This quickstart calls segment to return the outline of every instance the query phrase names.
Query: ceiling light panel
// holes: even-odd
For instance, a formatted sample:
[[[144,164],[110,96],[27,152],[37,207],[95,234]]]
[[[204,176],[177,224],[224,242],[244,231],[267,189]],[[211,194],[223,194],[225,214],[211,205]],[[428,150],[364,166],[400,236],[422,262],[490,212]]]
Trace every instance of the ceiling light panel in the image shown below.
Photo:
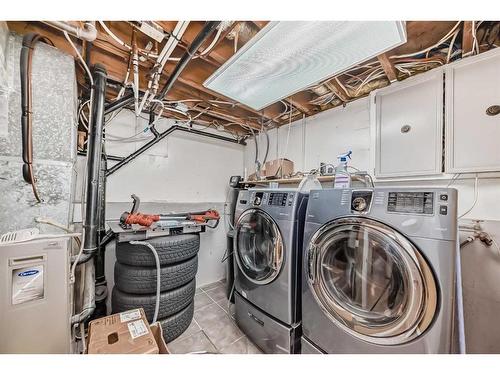
[[[210,77],[204,82],[204,86],[225,96],[258,110],[333,76],[399,45],[406,42],[405,22],[394,21],[276,21],[268,24]]]

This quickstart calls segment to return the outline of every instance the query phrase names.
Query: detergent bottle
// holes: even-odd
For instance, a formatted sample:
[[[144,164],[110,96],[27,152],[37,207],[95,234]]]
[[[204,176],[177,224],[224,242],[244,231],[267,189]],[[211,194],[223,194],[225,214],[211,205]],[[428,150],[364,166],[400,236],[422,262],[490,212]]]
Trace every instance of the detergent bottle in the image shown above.
[[[347,170],[347,163],[351,156],[352,152],[350,149],[348,152],[341,154],[337,156],[338,160],[338,163],[335,169],[335,173],[334,188],[339,189],[349,188],[351,184],[351,178],[350,174]]]

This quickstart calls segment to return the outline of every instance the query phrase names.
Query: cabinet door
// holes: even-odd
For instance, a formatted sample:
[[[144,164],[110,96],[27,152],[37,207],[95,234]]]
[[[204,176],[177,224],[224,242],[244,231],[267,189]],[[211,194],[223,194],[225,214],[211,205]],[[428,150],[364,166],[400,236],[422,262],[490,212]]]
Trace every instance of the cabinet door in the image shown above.
[[[375,139],[375,176],[380,177],[394,177],[432,175],[440,174],[442,169],[442,131],[443,109],[443,72],[441,68],[390,86],[374,93],[374,101]]]
[[[500,50],[496,49],[452,64],[446,69],[446,148],[445,152],[447,172],[453,173],[466,172],[500,171],[500,154],[499,150],[500,132],[500,115],[493,116],[487,115],[486,110],[491,106],[500,104]]]

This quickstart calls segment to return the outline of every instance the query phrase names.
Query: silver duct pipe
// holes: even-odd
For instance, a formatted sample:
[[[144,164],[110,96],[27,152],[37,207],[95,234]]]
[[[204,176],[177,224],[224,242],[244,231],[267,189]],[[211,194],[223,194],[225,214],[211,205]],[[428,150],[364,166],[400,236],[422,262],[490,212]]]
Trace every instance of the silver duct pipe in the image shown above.
[[[65,31],[74,36],[80,39],[90,42],[94,41],[97,37],[97,30],[95,25],[95,21],[87,22],[85,23],[83,28],[72,25],[66,22],[60,21],[43,21],[43,23],[56,28],[60,30]]]

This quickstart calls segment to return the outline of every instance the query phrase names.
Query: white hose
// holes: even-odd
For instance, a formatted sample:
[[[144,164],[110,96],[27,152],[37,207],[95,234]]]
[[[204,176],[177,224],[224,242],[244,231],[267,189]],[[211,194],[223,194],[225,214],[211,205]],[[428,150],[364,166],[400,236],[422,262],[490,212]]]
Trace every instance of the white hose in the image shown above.
[[[155,323],[157,320],[159,309],[160,302],[161,284],[161,277],[160,273],[161,271],[159,257],[157,252],[155,248],[150,243],[142,241],[130,241],[131,246],[132,245],[140,245],[148,247],[154,255],[156,264],[157,272],[157,283],[156,302],[154,315],[151,324]]]
[[[461,259],[461,253],[459,248],[456,255],[456,299],[458,334],[458,348],[460,354],[466,354],[466,349],[465,332],[464,321],[463,298],[462,284]]]

